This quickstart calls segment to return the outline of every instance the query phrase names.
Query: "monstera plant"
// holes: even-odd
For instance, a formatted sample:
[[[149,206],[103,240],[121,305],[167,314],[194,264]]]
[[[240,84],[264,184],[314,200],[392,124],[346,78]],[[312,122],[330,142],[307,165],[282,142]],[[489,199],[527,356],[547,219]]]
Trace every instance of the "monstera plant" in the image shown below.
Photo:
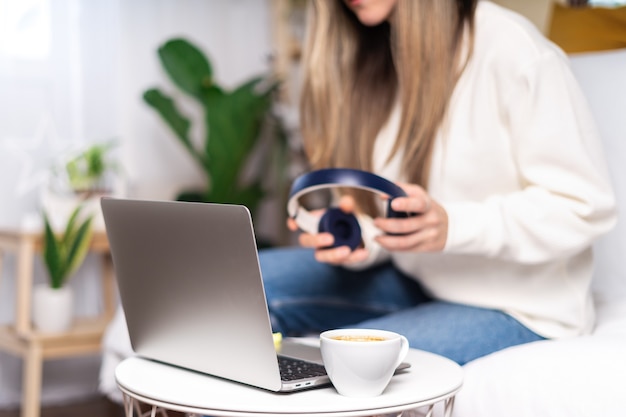
[[[264,125],[272,115],[271,108],[278,83],[263,77],[256,77],[229,91],[223,88],[214,80],[212,64],[202,51],[187,40],[178,38],[167,41],[157,50],[160,61],[167,74],[178,88],[201,106],[203,114],[205,136],[200,145],[190,135],[191,121],[179,109],[174,100],[158,87],[144,91],[143,100],[154,109],[169,126],[174,135],[196,163],[201,167],[206,176],[206,188],[201,190],[185,190],[177,196],[178,200],[206,202],[233,203],[246,205],[253,214],[264,193],[261,180],[272,160],[275,165],[277,154],[285,155],[286,141],[278,123],[273,122],[274,134],[268,148],[276,152],[269,152],[265,149],[258,175],[242,180],[242,173],[253,151],[258,145]]]

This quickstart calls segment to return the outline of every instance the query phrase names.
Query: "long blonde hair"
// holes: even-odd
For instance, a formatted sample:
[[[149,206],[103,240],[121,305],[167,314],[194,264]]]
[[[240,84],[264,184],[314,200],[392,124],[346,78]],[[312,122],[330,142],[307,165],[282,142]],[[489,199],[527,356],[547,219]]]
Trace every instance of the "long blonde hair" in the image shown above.
[[[372,157],[376,136],[388,118],[395,103],[399,100],[401,111],[400,128],[392,153],[403,152],[402,169],[408,180],[427,188],[434,139],[443,120],[456,82],[469,55],[468,51],[463,52],[464,34],[468,33],[470,50],[472,45],[474,11],[478,0],[398,0],[391,25],[386,22],[374,27],[363,26],[341,0],[315,0],[310,2],[308,28],[303,64],[304,78],[301,94],[301,125],[306,153],[313,168],[342,167],[372,170]]]

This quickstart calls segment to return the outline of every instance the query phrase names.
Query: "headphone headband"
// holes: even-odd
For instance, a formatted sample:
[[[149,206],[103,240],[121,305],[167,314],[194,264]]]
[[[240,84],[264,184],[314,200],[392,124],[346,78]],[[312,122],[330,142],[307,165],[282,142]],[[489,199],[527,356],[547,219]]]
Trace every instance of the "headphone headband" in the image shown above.
[[[310,233],[317,233],[321,231],[330,231],[335,237],[335,246],[346,244],[354,249],[360,244],[360,228],[356,219],[346,218],[346,214],[337,209],[329,209],[327,218],[325,214],[321,220],[300,206],[299,198],[309,192],[316,190],[340,187],[348,187],[361,189],[389,196],[389,201],[396,197],[407,196],[402,188],[392,182],[372,173],[355,169],[339,168],[330,168],[310,172],[299,176],[292,184],[287,205],[287,210],[290,217],[294,219],[302,231]],[[404,215],[393,211],[387,206],[387,217],[399,217]],[[340,230],[334,230],[337,223]],[[355,227],[359,230],[345,230]]]

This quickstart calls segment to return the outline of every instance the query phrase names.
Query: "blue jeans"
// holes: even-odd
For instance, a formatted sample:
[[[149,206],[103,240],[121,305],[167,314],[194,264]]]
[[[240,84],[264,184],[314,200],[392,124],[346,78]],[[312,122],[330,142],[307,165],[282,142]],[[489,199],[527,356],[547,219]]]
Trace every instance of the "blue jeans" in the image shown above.
[[[361,271],[354,271],[317,262],[311,250],[302,248],[277,248],[261,250],[259,257],[273,330],[287,336],[309,335],[333,328],[346,327],[377,328],[395,331],[408,337],[411,347],[443,355],[461,364],[507,347],[544,339],[501,311],[451,303],[433,299],[427,295],[416,281],[402,274],[390,263],[385,264]]]

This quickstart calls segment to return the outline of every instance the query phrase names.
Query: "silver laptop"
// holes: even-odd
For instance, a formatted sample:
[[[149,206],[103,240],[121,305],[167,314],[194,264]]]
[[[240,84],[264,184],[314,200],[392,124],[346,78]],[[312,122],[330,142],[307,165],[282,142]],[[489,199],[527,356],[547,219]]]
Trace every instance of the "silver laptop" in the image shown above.
[[[330,384],[322,366],[319,348],[284,341],[278,355],[275,348],[257,254],[256,242],[250,215],[246,207],[237,205],[102,198],[101,204],[123,307],[133,348],[136,354],[146,358],[273,391],[294,391]],[[303,358],[309,359],[313,374],[297,376],[294,368],[281,377],[279,363]]]

